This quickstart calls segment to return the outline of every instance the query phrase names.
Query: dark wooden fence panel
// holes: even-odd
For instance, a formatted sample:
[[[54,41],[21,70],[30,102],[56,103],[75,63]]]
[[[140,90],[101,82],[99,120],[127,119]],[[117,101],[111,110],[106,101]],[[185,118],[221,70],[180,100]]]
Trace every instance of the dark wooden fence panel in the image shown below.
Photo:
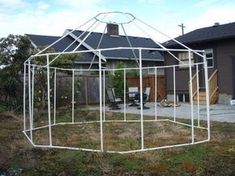
[[[99,102],[99,78],[98,76],[76,75],[75,76],[75,100],[77,104],[85,104],[87,105],[92,104],[98,104]],[[72,88],[72,76],[70,75],[60,75],[57,79],[57,105],[60,106],[71,104]],[[155,76],[147,76],[143,77],[143,88],[149,87],[151,88],[150,95],[150,101],[154,101],[155,99]],[[164,76],[158,76],[157,79],[157,86],[158,91],[157,96],[157,100],[160,101],[164,98],[165,98],[165,80]],[[132,87],[130,86],[139,87],[139,77],[128,77],[127,80],[127,87]]]

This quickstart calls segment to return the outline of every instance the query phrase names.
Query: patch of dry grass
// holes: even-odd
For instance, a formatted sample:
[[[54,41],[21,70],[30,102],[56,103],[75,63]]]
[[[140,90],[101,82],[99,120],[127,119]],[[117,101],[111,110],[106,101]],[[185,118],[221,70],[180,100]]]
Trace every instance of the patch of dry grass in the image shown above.
[[[52,141],[53,145],[73,147],[81,148],[94,149],[100,150],[100,126],[99,122],[90,123],[58,125],[52,126]],[[191,128],[178,124],[168,121],[153,121],[149,122],[145,121],[144,124],[144,144],[146,148],[152,148],[159,147],[167,145],[171,145],[187,143],[191,143]],[[103,126],[104,144],[104,149],[106,150],[121,151],[136,150],[141,148],[141,133],[140,122],[104,122]],[[84,122],[87,121],[98,120],[99,116],[99,112],[97,111],[79,110],[75,117],[76,121],[74,122],[80,121]],[[33,137],[36,144],[49,144],[48,133],[48,127],[33,131]],[[120,120],[124,117],[122,113],[107,112],[105,116],[107,120]],[[206,139],[207,130],[204,130],[195,128],[196,140],[201,140]],[[133,120],[138,120],[140,115],[129,114],[128,113],[127,118]],[[58,115],[57,121],[61,122],[65,122],[65,118]],[[145,116],[144,119],[148,120],[152,120],[155,118],[150,116]],[[63,111],[64,115],[62,116],[68,117],[69,115]],[[70,122],[70,120],[66,122]]]
[[[5,113],[0,115],[0,175],[24,175],[28,176],[55,175],[168,175],[202,175],[233,175],[235,172],[235,123],[226,123],[212,122],[211,128],[212,132],[212,139],[210,142],[198,145],[160,150],[155,151],[121,155],[117,154],[98,153],[77,151],[33,148],[21,132],[22,128],[22,117]],[[63,145],[61,144],[93,148],[99,148],[99,124],[95,123],[93,124],[54,126],[52,130],[54,144]],[[104,123],[105,137],[105,145],[107,150],[114,150],[135,149],[140,147],[140,123]],[[177,141],[190,141],[191,133],[190,128],[166,122],[144,122],[145,136],[145,145],[151,147],[159,144],[164,145],[173,143]],[[48,143],[48,129],[34,131],[33,136],[35,142],[42,143]],[[84,111],[82,118],[92,120],[96,119],[99,115],[93,112]],[[197,140],[205,137],[204,130],[195,130]],[[107,114],[107,118],[122,118],[120,114],[111,113]],[[72,117],[60,112],[61,120]],[[184,123],[188,120],[182,120]],[[135,118],[133,114],[131,118]]]

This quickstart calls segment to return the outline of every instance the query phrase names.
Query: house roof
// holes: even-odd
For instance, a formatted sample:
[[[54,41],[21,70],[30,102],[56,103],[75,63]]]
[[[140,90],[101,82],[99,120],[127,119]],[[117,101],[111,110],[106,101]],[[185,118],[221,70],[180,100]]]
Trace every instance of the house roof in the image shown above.
[[[132,47],[133,47],[154,48],[159,47],[153,40],[149,38],[139,37],[118,35],[114,35],[104,34],[101,42],[99,48],[102,49],[106,48],[125,47],[130,47],[129,41],[130,42]],[[139,54],[137,50],[133,51],[134,50],[125,50],[123,49],[121,50],[103,51],[102,54],[106,59],[115,59],[119,58],[126,59],[138,57]],[[163,61],[163,59],[162,55],[158,52],[152,52],[148,50],[143,50],[142,52],[142,56],[143,60]],[[102,33],[94,32],[92,32],[85,42],[91,47],[96,49],[102,36]],[[72,33],[77,37],[79,37],[83,32],[84,31],[77,30]],[[85,34],[81,36],[81,40],[85,37],[88,32],[85,32]]]
[[[128,36],[128,39],[124,36],[121,35],[115,36],[107,34],[104,34],[102,40],[100,44],[100,49],[117,47],[128,47],[130,46],[128,40],[130,41],[131,45],[134,47],[138,47],[155,48],[159,46],[153,41],[149,38],[138,37]],[[138,58],[138,50],[134,51],[134,55],[132,50],[114,50],[112,51],[104,51],[101,53],[106,59],[125,60],[129,59],[133,59],[136,54]],[[39,35],[27,34],[32,42],[36,47],[41,46],[47,46],[54,42],[60,38],[59,36],[49,36]],[[54,45],[53,47],[56,51],[61,52],[70,44],[74,41],[76,37],[80,36],[84,31],[76,30],[70,35],[64,38],[59,42]],[[93,32],[89,36],[85,41],[85,43],[78,50],[88,50],[90,46],[90,48],[97,49],[98,44],[103,33]],[[144,50],[146,51],[142,51],[142,59],[145,60],[159,61],[163,61],[163,56],[158,52],[152,52],[148,50]],[[82,58],[83,62],[91,62],[93,57],[93,53],[87,54],[87,57]],[[75,43],[65,51],[72,51],[79,43]],[[89,33],[87,32],[80,38],[81,40]],[[68,31],[70,30],[65,30]]]
[[[50,45],[51,44],[60,38],[59,36],[48,36],[42,35],[26,34],[30,39],[33,45],[35,45],[35,47],[46,46]],[[53,44],[53,48],[58,52],[61,52],[75,40],[72,37],[68,36],[67,36],[57,43],[56,42],[54,46]],[[80,59],[79,59],[78,63],[89,63],[91,62],[93,58],[93,54],[91,53],[84,53],[82,58]],[[76,47],[78,45],[74,43],[74,44],[69,47],[66,51],[73,51]],[[82,46],[77,50],[85,50],[87,49],[83,46]],[[98,60],[97,61],[98,63]]]
[[[216,24],[214,26],[197,29],[176,38],[175,39],[180,42],[186,44],[190,44],[202,42],[208,42],[218,40],[226,39],[231,38],[235,38],[235,22],[231,23],[225,24],[222,25],[218,24]],[[164,43],[165,46],[170,47],[177,46],[178,44],[171,40]]]

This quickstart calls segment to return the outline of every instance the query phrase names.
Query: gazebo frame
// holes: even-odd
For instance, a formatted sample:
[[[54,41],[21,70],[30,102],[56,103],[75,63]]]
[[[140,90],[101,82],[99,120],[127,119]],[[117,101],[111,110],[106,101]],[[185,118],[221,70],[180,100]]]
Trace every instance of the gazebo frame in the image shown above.
[[[75,41],[81,40],[79,44],[73,51],[66,51],[69,47],[68,45],[63,52],[44,53],[47,49],[53,46],[78,28],[76,28],[63,36],[59,39],[41,51],[27,59],[24,64],[24,76],[23,107],[24,127],[23,132],[27,138],[34,147],[53,148],[79,150],[97,152],[122,153],[120,154],[138,152],[167,148],[191,145],[202,143],[210,140],[210,129],[209,96],[208,71],[206,57],[203,50],[193,50],[174,39],[170,39],[180,45],[184,49],[171,49],[164,47],[161,43],[156,42],[161,48],[152,48],[134,47],[130,45],[129,47],[101,48],[92,49],[88,50],[78,51],[77,50],[91,33],[91,30],[87,36],[82,39],[78,37]],[[183,64],[187,66],[171,52],[187,52],[189,60],[188,66],[189,70],[189,78],[191,113],[191,124],[182,123],[176,120],[176,108],[174,107],[174,111],[173,120],[167,119],[157,119],[157,100],[156,96],[157,88],[155,88],[155,120],[145,120],[143,110],[143,87],[142,58],[142,52],[146,50],[166,52]],[[99,62],[98,69],[83,69],[85,71],[97,71],[99,74],[99,114],[100,118],[99,121],[79,122],[74,122],[74,74],[82,69],[71,68],[65,68],[51,67],[51,65],[60,55],[88,53],[87,52],[95,53],[98,57]],[[100,149],[76,148],[77,147],[59,146],[53,145],[52,131],[51,127],[56,125],[73,124],[82,124],[85,123],[99,123],[100,129]],[[191,142],[187,143],[163,146],[150,148],[145,147],[144,138],[144,122],[148,121],[168,121],[182,125],[187,126],[191,128]],[[116,151],[112,150],[104,150],[104,143],[103,124],[110,122],[139,122],[141,127],[141,144],[139,149],[135,150]],[[123,120],[105,120],[105,73],[112,70],[124,70],[124,108],[123,110],[124,116]],[[72,110],[71,122],[61,123],[56,123],[56,72],[59,70],[72,71],[72,84],[71,88],[72,92]],[[34,72],[35,68],[42,68],[46,69],[47,81],[47,99],[48,121],[48,125],[38,127],[34,127],[34,91]],[[206,115],[207,127],[203,127],[194,124],[195,117],[193,112],[194,110],[193,91],[192,84],[192,66],[196,67],[197,78],[198,80],[198,68],[200,64],[204,69],[204,73],[206,96]],[[139,70],[140,103],[140,120],[127,120],[126,115],[126,70],[136,69]],[[110,69],[102,67],[102,62],[106,62],[106,59],[102,57],[102,53],[106,51],[113,51],[124,50],[137,51],[138,55],[138,60],[139,68]],[[120,12],[109,12],[107,13],[101,13],[86,22],[82,26],[94,20],[96,22],[105,23],[104,18],[110,14],[128,15],[130,20],[119,24],[121,25],[131,23],[136,20],[157,32],[165,36],[169,37],[156,29],[135,17],[132,14]],[[33,131],[43,128],[48,128],[49,141],[48,145],[40,145],[34,144],[33,137]],[[174,90],[174,105],[176,104],[176,89],[175,68],[179,65],[170,65],[168,66],[161,66],[147,67],[155,70],[155,79],[156,83],[158,69],[173,68]],[[54,69],[55,76],[54,87],[54,117],[51,117],[51,96],[50,69]],[[207,131],[207,139],[200,141],[195,141],[195,136],[194,132],[195,128],[200,128]],[[39,57],[46,57],[46,65],[37,65],[32,62]],[[192,53],[203,59],[203,62],[197,63],[192,63],[191,58],[191,53]],[[197,91],[199,91],[199,84],[197,80]],[[27,108],[29,114],[27,120]],[[198,103],[198,114],[199,112],[199,101]],[[198,115],[198,122],[200,121],[200,117]],[[103,19],[99,19],[102,15]],[[29,107],[25,107],[27,103]],[[29,127],[27,127],[27,123],[29,123]],[[53,56],[52,60],[49,59]],[[26,92],[27,88],[29,92]]]

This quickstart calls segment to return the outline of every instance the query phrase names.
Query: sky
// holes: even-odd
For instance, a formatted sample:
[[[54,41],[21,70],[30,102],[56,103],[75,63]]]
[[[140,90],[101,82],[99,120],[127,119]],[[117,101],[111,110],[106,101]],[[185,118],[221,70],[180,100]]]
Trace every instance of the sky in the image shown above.
[[[186,26],[185,33],[189,32],[196,29],[204,27],[211,26],[216,22],[223,24],[233,22],[235,22],[235,0],[125,0],[61,0],[54,1],[50,0],[0,0],[0,37],[5,37],[10,34],[31,34],[54,35],[58,36],[62,35],[65,29],[72,29],[77,27],[100,12],[120,11],[132,13],[134,16],[148,24],[172,37],[176,37],[181,35],[181,29],[178,25],[182,23]],[[143,36],[133,26],[129,32],[128,30],[128,35],[138,35]],[[166,39],[156,34],[159,41],[164,41]],[[149,30],[144,25],[145,32]],[[155,35],[152,30],[149,35]],[[101,29],[97,28],[98,32]]]

